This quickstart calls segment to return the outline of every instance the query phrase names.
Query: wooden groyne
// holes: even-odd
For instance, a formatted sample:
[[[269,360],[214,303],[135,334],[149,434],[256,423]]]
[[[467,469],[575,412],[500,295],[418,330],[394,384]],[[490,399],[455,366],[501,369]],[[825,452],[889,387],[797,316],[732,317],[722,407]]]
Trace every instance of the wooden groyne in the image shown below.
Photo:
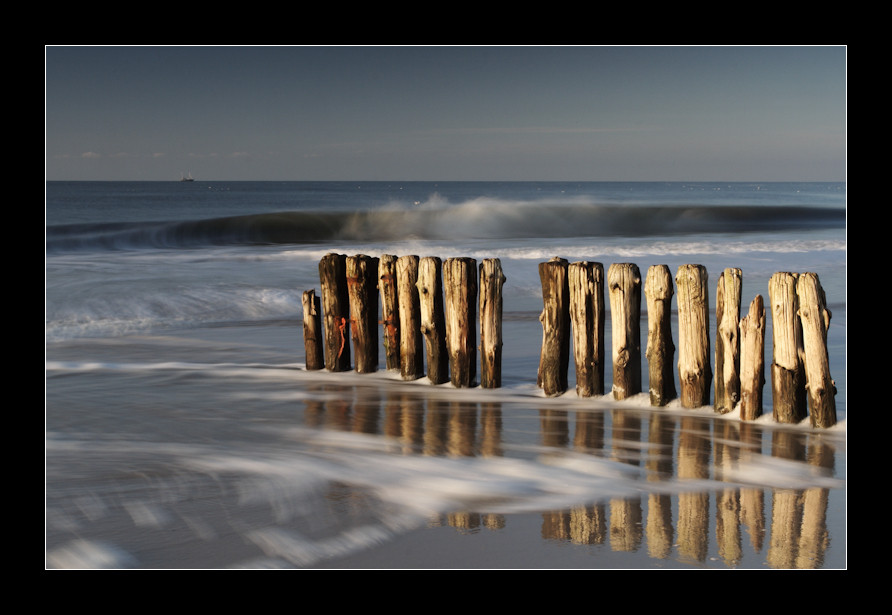
[[[613,379],[612,398],[622,400],[642,392],[641,305],[643,289],[647,304],[646,356],[651,405],[664,406],[677,399],[683,408],[699,408],[713,404],[714,412],[724,414],[739,408],[741,420],[753,420],[763,415],[763,390],[765,386],[766,308],[761,294],[752,299],[747,315],[741,319],[742,270],[730,267],[721,272],[716,289],[714,353],[711,349],[709,285],[706,267],[694,264],[680,266],[673,277],[667,265],[650,266],[644,284],[638,267],[632,263],[614,263],[605,271],[602,263],[553,258],[538,265],[544,306],[540,317],[543,337],[536,384],[547,397],[563,396],[568,390],[570,358],[572,353],[579,398],[605,395],[605,291],[610,301]],[[367,373],[379,370],[378,327],[382,330],[386,370],[397,370],[405,381],[427,376],[431,384],[491,388],[501,387],[503,286],[506,281],[499,259],[450,258],[385,255],[376,257],[330,253],[320,260],[321,301],[313,289],[303,292],[304,339],[307,370],[350,371]],[[817,274],[777,272],[768,283],[773,334],[770,366],[773,418],[779,423],[797,423],[809,416],[813,427],[827,428],[836,424],[835,385],[830,375],[827,336],[831,316]],[[672,297],[676,298],[678,353],[676,365],[672,329]]]

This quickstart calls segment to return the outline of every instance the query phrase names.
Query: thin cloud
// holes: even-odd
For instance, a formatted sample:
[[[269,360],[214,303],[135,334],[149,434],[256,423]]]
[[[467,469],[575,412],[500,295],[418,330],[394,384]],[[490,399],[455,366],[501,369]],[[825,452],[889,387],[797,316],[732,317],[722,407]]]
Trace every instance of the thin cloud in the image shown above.
[[[580,127],[534,126],[530,127],[499,127],[483,128],[475,127],[435,129],[419,131],[419,134],[543,134],[581,134],[602,133],[635,132],[649,130],[648,128],[636,127],[604,128]]]

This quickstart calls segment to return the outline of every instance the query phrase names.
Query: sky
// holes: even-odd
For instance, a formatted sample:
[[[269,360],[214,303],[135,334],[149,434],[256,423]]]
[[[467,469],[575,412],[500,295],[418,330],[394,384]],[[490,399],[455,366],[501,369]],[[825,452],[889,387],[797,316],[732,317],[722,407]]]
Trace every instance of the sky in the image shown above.
[[[846,47],[836,46],[46,46],[45,51],[45,139],[47,180],[177,180],[186,173],[198,180],[653,181],[846,181]]]

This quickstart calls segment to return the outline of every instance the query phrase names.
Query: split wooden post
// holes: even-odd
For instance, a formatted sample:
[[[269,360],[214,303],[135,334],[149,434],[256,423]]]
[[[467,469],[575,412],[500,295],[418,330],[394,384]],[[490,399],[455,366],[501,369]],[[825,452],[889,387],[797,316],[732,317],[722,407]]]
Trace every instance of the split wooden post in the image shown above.
[[[638,266],[631,263],[612,263],[608,269],[608,284],[611,308],[613,363],[613,395],[615,399],[622,400],[641,392],[641,354],[640,331],[641,278]]]
[[[539,319],[543,327],[543,339],[537,381],[537,385],[542,388],[547,396],[557,396],[563,394],[568,388],[569,348],[570,340],[569,287],[567,276],[568,260],[558,257],[554,257],[548,261],[539,264],[539,272],[542,289],[544,307]]]
[[[682,406],[688,408],[696,408],[709,404],[711,380],[712,376],[709,348],[709,326],[708,275],[706,269],[701,265],[688,264],[679,267],[676,276],[679,334],[679,361],[678,368],[681,393],[680,397]]]
[[[479,290],[481,386],[485,388],[501,388],[501,371],[503,342],[502,337],[502,326],[503,304],[502,289],[506,279],[502,270],[500,259],[496,258],[483,259],[479,267]]]
[[[604,293],[604,273],[602,263],[583,261],[570,263],[568,269],[570,312],[576,373],[576,391],[578,396],[587,397],[604,394],[604,360],[605,356],[604,341],[605,316]]]
[[[477,325],[476,321],[477,299],[477,264],[474,258],[460,257],[447,259],[443,265],[444,303],[446,327],[446,335],[449,358],[451,381],[455,387],[470,387],[476,385]]]
[[[799,301],[796,289],[799,273],[778,272],[773,274],[769,282],[769,294],[771,305],[773,340],[773,360],[771,366],[773,411],[773,418],[780,423],[798,423],[807,417],[807,405],[805,387],[805,375],[801,357],[803,351],[802,330],[799,315]]]
[[[645,285],[645,293],[647,305],[648,333],[648,341],[645,355],[648,361],[649,373],[649,391],[651,404],[655,406],[664,406],[678,396],[675,385],[673,361],[675,350],[671,329],[671,318],[672,312],[671,303],[674,292],[672,275],[667,265],[655,265],[648,269]]]
[[[350,339],[350,322],[349,299],[346,276],[346,254],[329,253],[320,260],[319,269],[321,286],[325,341],[325,365],[328,370],[334,372],[349,371],[351,364]]]
[[[742,283],[742,271],[738,268],[725,268],[719,278],[716,299],[716,337],[715,360],[715,392],[714,407],[716,412],[724,414],[732,411],[740,399],[740,351],[739,330]]]
[[[350,306],[351,327],[354,350],[355,371],[362,373],[371,373],[378,370],[378,338],[377,331],[378,297],[376,274],[378,266],[378,259],[363,254],[347,257],[346,267]]]
[[[381,300],[381,322],[383,333],[383,342],[385,354],[385,365],[387,370],[400,369],[400,328],[398,295],[396,281],[396,268],[397,256],[385,254],[380,257],[378,267],[378,290]]]
[[[740,366],[741,382],[740,419],[746,421],[754,420],[763,414],[763,405],[762,394],[765,381],[764,372],[764,348],[765,326],[766,317],[762,295],[757,295],[750,306],[748,315],[740,321],[740,343],[741,349]]]
[[[303,328],[305,352],[305,365],[307,370],[318,370],[324,368],[323,334],[320,298],[315,295],[315,288],[303,292],[302,297],[303,319]]]
[[[426,341],[427,353],[427,375],[432,384],[442,384],[448,380],[448,356],[447,352],[442,282],[442,260],[438,257],[422,257],[419,262],[417,287],[418,291],[421,317],[421,332]]]
[[[827,335],[832,313],[826,308],[826,296],[816,273],[803,273],[797,283],[797,293],[799,300],[799,315],[802,327],[804,354],[804,363],[809,411],[812,426],[818,428],[831,427],[837,423],[835,402],[836,386],[830,375]]]
[[[420,378],[424,375],[423,354],[423,340],[421,330],[419,292],[417,288],[419,257],[415,255],[399,256],[396,265],[400,338],[400,367],[401,377],[405,380],[414,380]]]

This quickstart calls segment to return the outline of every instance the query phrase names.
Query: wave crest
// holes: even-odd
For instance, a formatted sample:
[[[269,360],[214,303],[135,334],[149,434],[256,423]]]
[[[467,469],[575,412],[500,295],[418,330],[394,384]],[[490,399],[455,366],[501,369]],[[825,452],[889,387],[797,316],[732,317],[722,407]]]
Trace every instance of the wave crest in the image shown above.
[[[503,239],[624,236],[633,237],[660,236],[701,233],[739,233],[845,227],[845,210],[814,207],[782,206],[773,207],[683,206],[621,206],[590,204],[523,202],[481,198],[450,205],[435,196],[426,202],[407,205],[392,204],[378,209],[334,212],[290,211],[177,222],[153,222],[52,226],[47,228],[46,245],[48,253],[82,250],[105,250],[163,248],[186,248],[242,244],[255,245],[308,244],[336,240],[386,241],[411,238],[423,240],[464,239]]]

